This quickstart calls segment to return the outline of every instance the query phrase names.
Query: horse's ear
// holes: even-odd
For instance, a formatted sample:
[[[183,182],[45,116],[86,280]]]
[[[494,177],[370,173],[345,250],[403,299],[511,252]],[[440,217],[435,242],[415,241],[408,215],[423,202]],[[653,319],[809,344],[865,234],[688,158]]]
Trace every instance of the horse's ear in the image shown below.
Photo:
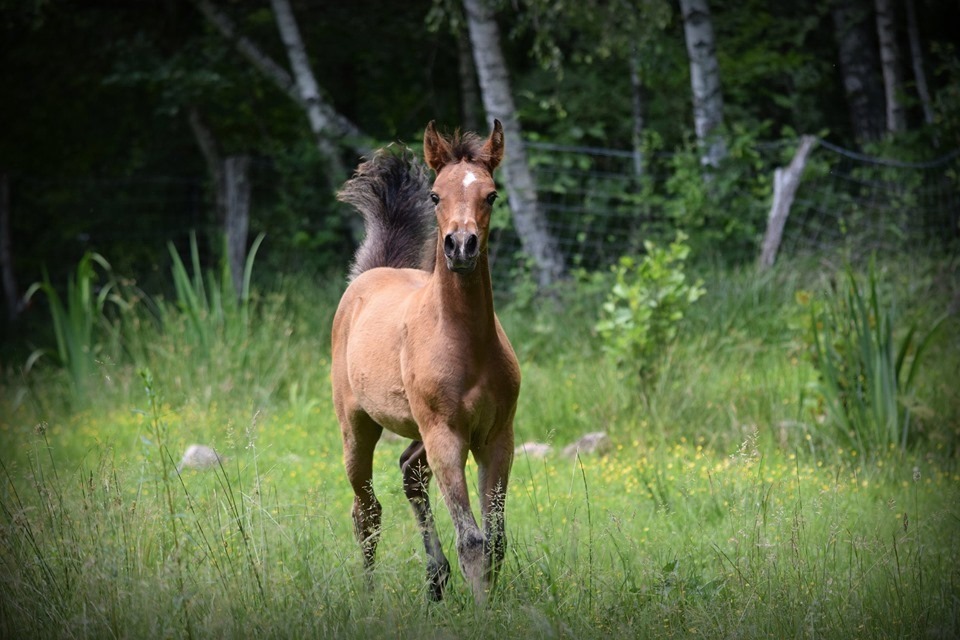
[[[451,149],[449,143],[436,131],[435,121],[431,120],[428,124],[425,130],[423,142],[424,148],[424,157],[427,165],[439,173],[443,166],[448,163],[451,155]]]
[[[484,153],[489,159],[489,168],[491,172],[499,165],[502,159],[504,151],[504,137],[502,125],[498,119],[495,119],[493,129],[483,148]]]

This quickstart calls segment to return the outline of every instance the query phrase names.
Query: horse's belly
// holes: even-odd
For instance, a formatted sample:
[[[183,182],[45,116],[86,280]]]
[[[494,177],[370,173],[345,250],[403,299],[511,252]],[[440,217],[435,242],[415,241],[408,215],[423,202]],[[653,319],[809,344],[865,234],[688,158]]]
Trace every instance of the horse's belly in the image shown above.
[[[385,389],[370,389],[362,390],[356,394],[360,405],[373,420],[386,429],[404,437],[415,439],[419,439],[419,430],[412,416],[405,392],[401,386],[392,386]]]
[[[388,335],[381,335],[377,340],[362,340],[362,346],[348,351],[348,372],[351,388],[359,406],[375,421],[383,427],[399,435],[413,439],[418,439],[419,431],[412,415],[406,392],[402,383],[398,350]]]

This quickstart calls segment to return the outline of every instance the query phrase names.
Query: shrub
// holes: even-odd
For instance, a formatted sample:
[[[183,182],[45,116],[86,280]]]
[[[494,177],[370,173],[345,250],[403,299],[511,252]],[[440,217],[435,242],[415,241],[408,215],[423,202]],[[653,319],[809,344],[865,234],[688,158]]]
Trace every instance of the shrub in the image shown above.
[[[612,269],[616,280],[601,308],[601,317],[595,327],[602,341],[604,351],[616,359],[621,366],[635,368],[642,378],[655,374],[658,362],[667,347],[677,339],[680,325],[688,308],[706,292],[700,280],[690,284],[684,271],[684,263],[690,252],[685,233],[678,232],[676,239],[665,249],[648,241],[644,243],[646,253],[640,260],[624,255]]]
[[[813,363],[819,374],[819,388],[825,407],[827,424],[836,430],[842,441],[868,455],[896,446],[906,449],[910,434],[915,379],[931,340],[945,317],[936,321],[924,333],[916,322],[910,325],[898,343],[895,333],[896,314],[893,306],[881,301],[875,267],[871,264],[866,285],[862,285],[848,268],[846,285],[811,310],[811,323]]]

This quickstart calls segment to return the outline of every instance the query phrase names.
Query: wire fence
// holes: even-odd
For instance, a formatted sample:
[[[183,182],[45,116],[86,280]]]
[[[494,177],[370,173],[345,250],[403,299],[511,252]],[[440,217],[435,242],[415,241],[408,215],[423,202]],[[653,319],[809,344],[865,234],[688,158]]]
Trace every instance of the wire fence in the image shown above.
[[[63,268],[49,270],[54,279],[73,266],[87,247],[103,251],[121,273],[133,273],[167,258],[168,241],[184,247],[189,233],[195,230],[204,247],[217,247],[210,194],[204,176],[140,177],[111,180],[54,181],[19,178],[13,183],[14,252],[20,265],[38,274],[43,260],[58,260]],[[842,244],[863,252],[954,242],[960,237],[960,149],[931,162],[903,162],[870,157],[821,141],[811,155],[783,236],[780,255],[820,252]],[[605,269],[623,255],[642,252],[644,239],[672,239],[674,224],[666,211],[672,156],[664,153],[647,159],[647,172],[640,175],[633,152],[530,142],[527,146],[538,186],[538,196],[548,224],[569,268]],[[303,251],[324,251],[326,246],[336,246],[337,262],[346,264],[351,248],[347,225],[332,225],[320,208],[281,228],[266,228],[267,234],[295,234],[307,229],[313,242],[302,243]],[[495,216],[491,242],[491,259],[497,283],[510,283],[529,266],[505,206]],[[277,172],[255,166],[253,216],[269,226],[268,201]],[[784,163],[785,144],[767,144],[760,151],[765,179],[771,181],[774,167]],[[758,252],[769,201],[754,203],[760,216],[756,242]],[[264,249],[295,246],[288,238],[270,239]]]
[[[808,254],[833,250],[842,246],[858,254],[936,244],[942,246],[960,240],[960,149],[929,162],[907,162],[866,156],[820,140],[807,165],[782,240],[780,255]],[[621,256],[643,252],[643,240],[672,240],[672,220],[665,210],[671,154],[662,153],[651,159],[646,174],[639,175],[633,152],[537,143],[527,144],[537,181],[539,202],[568,265],[590,270],[608,267]],[[522,244],[509,223],[495,232],[494,269],[502,279],[523,266]],[[759,177],[770,185],[777,164],[786,164],[787,143],[765,143],[756,152],[765,174]],[[770,202],[758,202],[757,254]]]
[[[866,156],[820,140],[812,165],[801,182],[783,240],[783,250],[789,253],[815,253],[841,245],[855,254],[921,248],[927,250],[951,246],[960,236],[960,149],[929,162],[907,162]]]

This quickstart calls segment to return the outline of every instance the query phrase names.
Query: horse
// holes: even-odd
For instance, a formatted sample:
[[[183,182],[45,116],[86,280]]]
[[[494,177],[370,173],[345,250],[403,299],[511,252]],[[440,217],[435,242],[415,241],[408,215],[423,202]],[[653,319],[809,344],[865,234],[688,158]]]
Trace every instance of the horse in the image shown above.
[[[415,514],[427,557],[427,594],[431,600],[441,601],[451,571],[435,527],[427,489],[434,475],[455,528],[457,554],[461,571],[478,603],[486,601],[506,554],[504,507],[514,449],[514,422],[521,377],[517,357],[495,313],[488,253],[491,212],[497,196],[493,174],[504,156],[503,126],[496,119],[488,139],[472,133],[440,135],[433,120],[426,127],[423,140],[424,160],[436,174],[431,190],[427,170],[408,149],[399,154],[383,148],[360,166],[337,195],[340,200],[355,207],[363,217],[366,236],[355,255],[349,282],[333,319],[331,377],[334,407],[341,429],[345,470],[354,494],[352,518],[368,576],[372,575],[381,523],[381,507],[372,487],[372,463],[375,447],[384,429],[412,441],[399,459],[404,492]],[[472,511],[465,472],[468,452],[477,463],[482,531]]]

